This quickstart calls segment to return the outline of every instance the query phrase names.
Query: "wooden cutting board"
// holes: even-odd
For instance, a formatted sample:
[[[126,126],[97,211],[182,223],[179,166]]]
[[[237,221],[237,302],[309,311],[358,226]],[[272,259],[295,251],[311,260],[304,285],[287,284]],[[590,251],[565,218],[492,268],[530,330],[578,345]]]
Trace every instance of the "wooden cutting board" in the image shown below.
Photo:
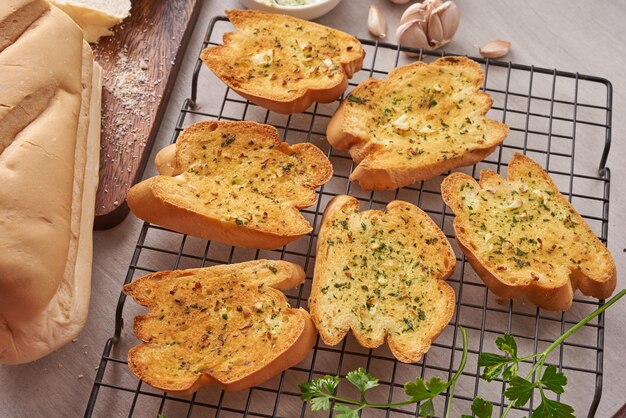
[[[126,201],[127,191],[143,174],[185,50],[201,6],[202,0],[132,0],[131,16],[114,29],[114,35],[100,40],[94,49],[96,58],[103,70],[102,119],[100,169],[100,180],[96,198],[95,229],[105,229],[117,225],[126,217],[129,211]]]

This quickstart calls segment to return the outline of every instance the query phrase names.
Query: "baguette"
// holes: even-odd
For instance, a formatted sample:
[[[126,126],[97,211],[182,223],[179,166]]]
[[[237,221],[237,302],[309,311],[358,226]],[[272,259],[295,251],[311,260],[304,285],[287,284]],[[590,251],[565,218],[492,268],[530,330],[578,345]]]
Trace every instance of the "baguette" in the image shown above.
[[[17,364],[33,361],[59,348],[76,337],[85,324],[89,307],[92,252],[92,229],[98,180],[100,120],[100,67],[94,63],[91,48],[83,41],[81,30],[63,12],[41,0],[12,0],[0,3],[0,92],[0,226],[0,363]]]
[[[262,383],[284,370],[298,363],[306,357],[315,343],[317,333],[306,310],[290,308],[284,294],[277,289],[288,289],[303,282],[305,275],[301,267],[285,261],[259,260],[197,269],[158,272],[143,277],[125,286],[124,291],[138,303],[149,308],[149,313],[135,318],[134,329],[136,336],[144,342],[128,351],[128,365],[135,375],[153,387],[169,392],[192,393],[202,386],[215,383],[228,391],[242,390]]]
[[[603,299],[610,297],[616,286],[616,268],[610,252],[593,233],[584,220],[561,194],[547,173],[530,158],[518,153],[513,156],[508,167],[508,181],[490,169],[481,171],[479,184],[467,174],[455,173],[447,177],[442,184],[442,198],[456,215],[454,227],[457,242],[472,266],[488,287],[498,298],[507,299],[526,297],[540,308],[561,312],[570,308],[575,290],[580,289],[583,294]]]
[[[357,165],[349,179],[356,181],[365,190],[395,189],[431,178],[454,168],[475,164],[493,152],[508,134],[508,127],[485,116],[493,101],[487,93],[479,91],[484,79],[480,65],[466,57],[445,57],[428,64],[417,62],[396,68],[390,72],[387,80],[369,79],[358,85],[342,103],[328,124],[327,139],[334,148],[348,150]]]
[[[316,265],[309,304],[311,315],[323,341],[329,345],[337,345],[351,329],[361,346],[370,348],[379,347],[386,338],[393,355],[402,362],[417,362],[449,322],[454,311],[455,299],[454,291],[445,281],[454,271],[456,258],[445,236],[428,215],[413,205],[402,201],[391,201],[384,212],[373,210],[359,212],[359,201],[349,196],[337,196],[328,205],[325,211],[318,239]]]
[[[241,247],[270,249],[282,246],[310,232],[311,226],[298,210],[314,203],[317,197],[314,189],[332,178],[332,164],[317,147],[309,143],[290,145],[281,141],[275,127],[251,122],[234,122],[212,121],[193,124],[184,130],[176,143],[160,151],[156,159],[157,168],[162,175],[142,181],[130,189],[127,199],[131,211],[141,219],[184,233]]]
[[[222,46],[211,46],[202,51],[201,58],[208,67],[233,90],[253,103],[278,113],[291,114],[305,111],[314,102],[328,103],[338,99],[348,86],[348,79],[361,68],[365,53],[358,39],[343,32],[297,18],[251,10],[229,10],[227,16],[238,32],[229,32],[224,35]]]

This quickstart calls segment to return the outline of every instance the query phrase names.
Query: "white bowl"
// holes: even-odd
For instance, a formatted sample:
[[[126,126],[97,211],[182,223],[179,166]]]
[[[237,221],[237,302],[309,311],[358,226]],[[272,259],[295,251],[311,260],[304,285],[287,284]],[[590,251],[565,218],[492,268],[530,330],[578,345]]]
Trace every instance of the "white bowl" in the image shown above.
[[[298,6],[292,6],[276,5],[274,1],[270,0],[239,0],[243,5],[248,8],[274,13],[284,14],[303,19],[310,20],[319,18],[330,11],[338,5],[341,0],[313,0],[313,2],[309,4]]]

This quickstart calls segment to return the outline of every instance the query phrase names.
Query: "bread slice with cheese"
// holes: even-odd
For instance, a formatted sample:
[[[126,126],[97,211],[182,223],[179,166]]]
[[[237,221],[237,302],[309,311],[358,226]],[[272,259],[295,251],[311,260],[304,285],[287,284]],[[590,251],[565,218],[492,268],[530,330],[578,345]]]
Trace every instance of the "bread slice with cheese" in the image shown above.
[[[342,103],[330,121],[327,130],[327,138],[333,147],[348,151],[357,165],[350,178],[366,190],[395,189],[433,177],[454,168],[475,164],[493,152],[508,134],[508,127],[485,116],[493,102],[488,94],[480,91],[484,78],[480,65],[468,58],[451,56],[438,59],[429,64],[417,62],[396,68],[390,72],[387,80],[369,79],[358,85]]]
[[[210,46],[201,53],[201,57],[208,67],[233,90],[254,103],[278,113],[291,114],[305,111],[313,102],[329,103],[339,98],[348,86],[348,79],[361,68],[365,53],[358,39],[343,32],[293,17],[251,10],[229,10],[226,15],[238,32],[225,33],[222,46]]]
[[[101,76],[99,66],[94,63],[91,48],[83,40],[81,30],[67,15],[43,0],[4,0],[0,7],[0,231],[0,364],[26,363],[40,358],[68,343],[78,335],[86,322],[90,297],[92,250],[92,235],[99,162]]]
[[[303,282],[305,275],[301,267],[285,261],[258,260],[243,263],[196,269],[156,272],[143,277],[125,286],[124,292],[149,309],[149,313],[135,318],[134,329],[136,336],[144,342],[128,351],[128,364],[132,372],[151,386],[169,392],[191,393],[204,385],[217,384],[227,391],[241,390],[260,384],[304,359],[313,347],[317,334],[306,310],[291,308],[281,290],[293,287]]]
[[[309,206],[317,200],[315,188],[327,182],[332,177],[332,166],[324,154],[310,142],[290,145],[281,141],[276,129],[272,126],[251,122],[206,121],[194,124],[186,128],[179,137],[176,144],[168,146],[157,154],[157,167],[161,175],[144,180],[131,188],[126,199],[133,213],[141,219],[184,233],[237,246],[270,249],[279,247],[310,232],[312,227],[297,209]]]
[[[87,42],[94,43],[98,41],[100,37],[112,35],[110,28],[119,23],[130,15],[131,4],[131,0],[48,0],[53,4],[68,14],[83,30],[84,38]]]
[[[561,312],[571,306],[575,290],[580,289],[583,294],[603,299],[609,297],[616,287],[616,268],[611,254],[594,234],[584,220],[561,194],[547,173],[533,160],[521,154],[515,154],[508,164],[507,181],[491,169],[481,171],[479,183],[466,174],[454,173],[447,177],[442,184],[442,197],[455,214],[454,227],[457,242],[473,267],[488,287],[498,298],[505,299],[527,297],[539,307]]]
[[[330,345],[337,345],[350,329],[362,347],[372,348],[380,346],[386,339],[394,356],[402,362],[417,362],[449,322],[454,311],[455,301],[454,290],[444,281],[454,272],[456,259],[447,239],[431,218],[414,205],[401,201],[391,201],[385,211],[371,210],[359,212],[359,200],[349,196],[337,196],[328,205],[325,211],[317,244],[316,264],[309,305],[312,318],[324,342]]]

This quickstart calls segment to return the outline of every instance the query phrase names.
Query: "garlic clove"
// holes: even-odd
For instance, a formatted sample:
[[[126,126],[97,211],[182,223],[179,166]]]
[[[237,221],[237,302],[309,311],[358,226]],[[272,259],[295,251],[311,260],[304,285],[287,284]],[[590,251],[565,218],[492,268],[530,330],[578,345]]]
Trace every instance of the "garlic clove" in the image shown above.
[[[369,31],[372,35],[382,39],[386,36],[386,20],[380,9],[375,5],[370,5],[367,22]]]
[[[427,33],[430,47],[435,49],[442,45],[444,38],[444,32],[442,24],[438,14],[432,13],[429,18],[428,23],[428,29]]]
[[[423,3],[415,3],[407,8],[402,15],[400,21],[400,25],[414,20],[420,20],[427,21],[428,17],[430,13],[428,6]]]
[[[458,28],[460,21],[460,17],[457,6],[453,1],[447,1],[434,10],[433,13],[438,14],[440,18],[443,29],[444,40],[443,44],[447,43],[452,39]]]
[[[486,58],[499,58],[503,57],[509,53],[511,45],[511,42],[503,40],[498,39],[490,42],[479,48],[479,51],[482,56]]]
[[[424,32],[416,23],[418,21],[410,21],[406,23],[401,25],[397,28],[396,35],[397,42],[401,45],[410,47],[414,48],[429,49],[430,47],[427,36]]]

